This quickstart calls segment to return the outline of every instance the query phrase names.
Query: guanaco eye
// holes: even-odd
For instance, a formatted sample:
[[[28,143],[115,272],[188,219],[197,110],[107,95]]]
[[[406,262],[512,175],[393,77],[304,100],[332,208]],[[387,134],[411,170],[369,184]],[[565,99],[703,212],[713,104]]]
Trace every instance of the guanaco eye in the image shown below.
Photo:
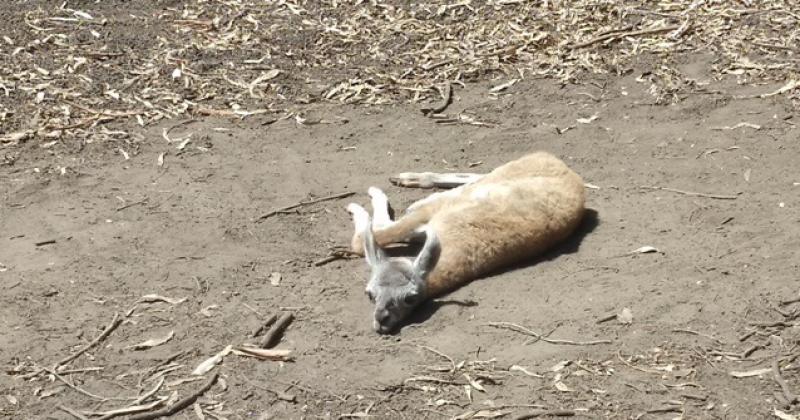
[[[417,295],[409,295],[404,298],[404,303],[409,306],[415,305],[418,301],[419,296]]]

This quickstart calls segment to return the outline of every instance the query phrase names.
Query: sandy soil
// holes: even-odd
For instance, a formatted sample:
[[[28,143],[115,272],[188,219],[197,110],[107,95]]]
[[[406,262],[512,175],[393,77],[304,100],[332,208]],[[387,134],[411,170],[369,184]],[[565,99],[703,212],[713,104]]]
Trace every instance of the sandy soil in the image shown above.
[[[296,316],[277,348],[292,350],[291,362],[263,361],[230,353],[213,371],[220,375],[216,384],[176,418],[282,419],[287,418],[511,418],[535,409],[562,409],[584,418],[773,418],[776,412],[797,414],[771,369],[777,360],[789,391],[800,392],[797,358],[799,303],[780,303],[796,299],[800,227],[798,115],[785,98],[732,99],[776,90],[781,84],[748,87],[725,79],[672,105],[655,105],[647,85],[636,80],[649,66],[645,61],[625,76],[594,77],[579,85],[563,85],[547,80],[525,80],[494,96],[487,81],[454,88],[453,114],[465,112],[487,125],[443,124],[423,115],[416,105],[369,107],[320,104],[307,106],[304,123],[263,117],[168,120],[148,127],[126,126],[134,135],[129,143],[93,143],[79,149],[26,146],[11,165],[0,166],[0,356],[5,368],[0,380],[0,413],[9,418],[73,418],[65,409],[91,413],[127,406],[165,379],[154,396],[189,395],[207,379],[190,375],[197,365],[228,346],[259,341],[251,335],[270,315],[291,312]],[[388,177],[400,171],[485,171],[535,149],[556,153],[595,187],[588,190],[590,214],[581,230],[566,244],[530,264],[473,283],[427,306],[395,336],[380,336],[371,331],[371,307],[364,294],[366,263],[354,259],[315,264],[350,240],[352,226],[344,207],[350,200],[366,204],[368,186],[382,186],[398,210],[429,192],[390,186]],[[122,322],[98,345],[66,365],[58,376],[42,372],[97,338],[117,315]],[[260,221],[259,216],[277,208],[345,191],[352,197],[305,205]],[[552,343],[487,323],[510,322],[567,343]],[[714,58],[687,55],[686,68],[702,76]],[[171,139],[192,138],[181,150],[161,137],[166,128]],[[137,351],[135,344],[167,337],[167,342]],[[158,295],[175,301],[139,302],[146,295]],[[630,323],[612,317],[627,308]],[[647,245],[659,252],[631,252]]]

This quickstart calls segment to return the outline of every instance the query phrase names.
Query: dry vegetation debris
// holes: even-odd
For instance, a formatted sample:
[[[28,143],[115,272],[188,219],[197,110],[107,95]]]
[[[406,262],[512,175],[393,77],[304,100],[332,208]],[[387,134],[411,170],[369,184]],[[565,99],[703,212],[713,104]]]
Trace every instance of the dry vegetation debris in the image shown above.
[[[278,1],[234,0],[219,1],[193,0],[144,12],[127,2],[125,8],[98,5],[93,9],[74,9],[69,2],[51,8],[15,5],[18,31],[4,35],[0,43],[0,145],[9,146],[35,138],[46,148],[66,139],[79,139],[72,149],[93,141],[120,140],[134,144],[141,140],[111,121],[133,121],[142,126],[188,114],[241,117],[263,114],[287,117],[301,113],[305,104],[321,101],[360,104],[435,101],[446,92],[445,86],[496,78],[502,81],[496,88],[504,90],[520,78],[551,77],[572,84],[591,74],[626,74],[639,56],[655,57],[655,64],[637,80],[650,84],[656,103],[677,101],[681,92],[704,90],[707,80],[695,80],[681,73],[678,64],[693,52],[715,54],[714,77],[734,77],[741,83],[778,82],[797,101],[800,21],[800,2],[792,0],[752,1],[568,1],[477,0],[414,2],[364,0]]]

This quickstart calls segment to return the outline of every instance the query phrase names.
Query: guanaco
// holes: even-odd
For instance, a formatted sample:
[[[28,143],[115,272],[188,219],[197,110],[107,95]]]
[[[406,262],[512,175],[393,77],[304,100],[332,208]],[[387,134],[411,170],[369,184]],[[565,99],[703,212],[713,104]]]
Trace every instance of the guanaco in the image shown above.
[[[351,245],[353,253],[364,256],[371,270],[365,293],[375,305],[373,327],[377,333],[385,334],[391,332],[424,300],[440,296],[478,278],[533,257],[567,238],[580,225],[585,209],[585,188],[582,178],[557,157],[545,152],[535,152],[496,168],[488,174],[456,173],[402,173],[389,179],[393,184],[406,187],[429,188],[438,187],[450,189],[434,193],[412,204],[399,220],[390,220],[388,197],[378,188],[372,187],[368,190],[373,210],[372,220],[364,208],[354,203],[347,205],[356,228]],[[414,258],[388,256],[385,246],[424,240],[421,250]]]

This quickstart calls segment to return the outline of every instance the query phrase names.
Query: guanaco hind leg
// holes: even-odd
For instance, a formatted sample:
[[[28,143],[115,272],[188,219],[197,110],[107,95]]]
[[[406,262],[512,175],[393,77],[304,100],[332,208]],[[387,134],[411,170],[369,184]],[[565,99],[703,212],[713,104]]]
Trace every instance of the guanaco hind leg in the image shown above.
[[[485,174],[469,173],[441,173],[423,172],[419,173],[409,172],[405,172],[390,178],[390,181],[395,185],[411,188],[443,188],[448,189],[471,183],[477,181],[486,175]]]
[[[424,206],[433,204],[445,198],[455,197],[461,194],[464,186],[470,184],[479,180],[485,176],[484,174],[470,173],[439,173],[425,172],[421,173],[405,172],[389,179],[393,184],[404,187],[413,188],[433,188],[435,187],[449,189],[448,191],[437,192],[433,193],[426,197],[413,203],[406,209],[406,213],[413,212]]]

